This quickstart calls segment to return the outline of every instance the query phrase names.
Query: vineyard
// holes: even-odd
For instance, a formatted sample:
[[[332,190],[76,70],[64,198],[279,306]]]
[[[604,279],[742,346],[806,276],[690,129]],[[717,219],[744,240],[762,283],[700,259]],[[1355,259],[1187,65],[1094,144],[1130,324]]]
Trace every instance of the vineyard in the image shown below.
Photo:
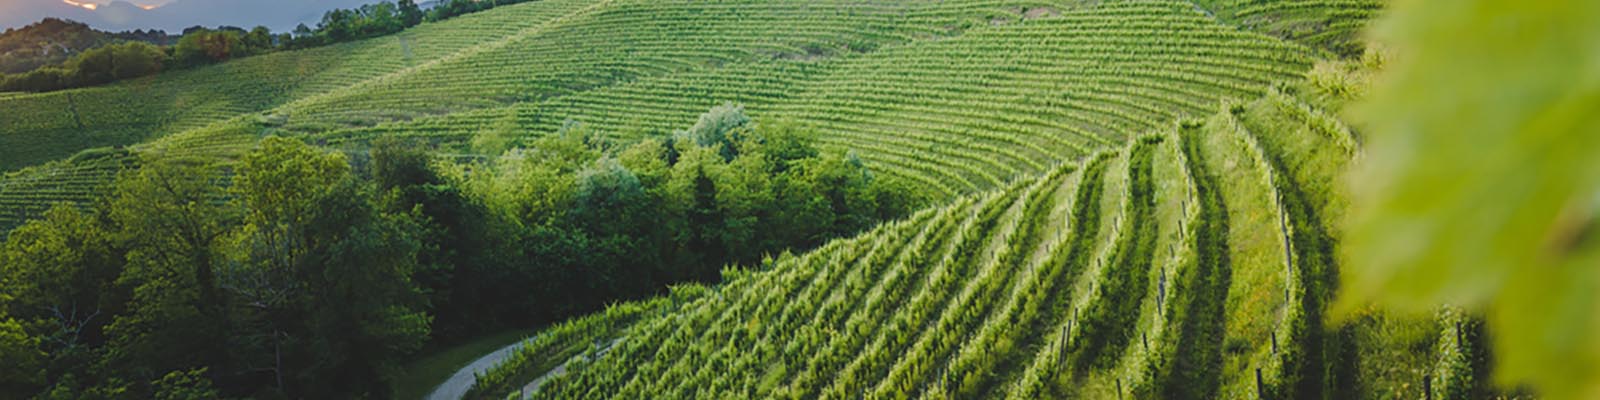
[[[11,169],[66,156],[91,145],[145,147],[138,142],[169,136],[201,136],[221,141],[178,151],[226,160],[230,145],[275,132],[307,135],[322,143],[357,147],[377,136],[418,137],[460,152],[473,136],[486,131],[510,131],[527,138],[547,134],[574,120],[621,138],[635,138],[683,126],[712,105],[738,101],[763,120],[790,121],[818,131],[826,148],[851,150],[886,173],[923,185],[938,197],[991,188],[1114,145],[1175,118],[1203,115],[1220,99],[1257,97],[1273,82],[1299,77],[1316,57],[1313,49],[1220,25],[1182,1],[1155,0],[1093,4],[1070,1],[855,2],[833,5],[810,2],[739,2],[720,4],[657,2],[536,2],[413,29],[400,35],[299,52],[287,52],[105,87],[8,98],[6,106],[29,111],[0,120],[0,137],[28,143],[5,157]],[[97,190],[91,181],[48,195],[0,193],[41,210],[54,201],[81,202]],[[23,169],[7,179],[38,179],[49,172]],[[4,217],[0,226],[15,225],[17,217]],[[774,28],[799,24],[807,29]]]
[[[0,231],[39,215],[55,203],[90,204],[120,172],[153,157],[229,166],[265,135],[293,136],[330,148],[358,151],[380,138],[401,138],[466,158],[499,156],[474,145],[476,137],[506,135],[523,144],[579,125],[622,143],[669,135],[720,103],[740,103],[758,122],[814,132],[821,149],[857,156],[876,172],[911,184],[936,206],[798,255],[785,254],[755,266],[725,268],[719,285],[675,285],[666,296],[628,303],[542,330],[506,361],[478,377],[469,398],[902,398],[1475,398],[1485,375],[1482,322],[1455,309],[1440,310],[1436,318],[1404,318],[1369,311],[1335,324],[1326,315],[1339,281],[1338,232],[1349,202],[1337,182],[1362,152],[1361,135],[1339,118],[1343,96],[1306,78],[1363,52],[1358,32],[1384,8],[1379,0],[1075,0],[833,1],[548,0],[502,7],[377,38],[302,51],[284,52],[100,87],[41,94],[1,94],[0,132]]]
[[[1420,399],[1427,380],[1436,393],[1469,393],[1445,382],[1471,382],[1475,366],[1458,354],[1482,343],[1448,311],[1437,321],[1369,317],[1333,329],[1321,323],[1335,269],[1327,219],[1344,201],[1330,186],[1336,172],[1355,155],[1351,129],[1313,110],[1297,96],[1271,90],[1259,99],[1226,105],[1205,118],[1186,119],[1075,163],[1057,164],[1039,177],[960,197],[954,202],[800,256],[779,259],[755,272],[728,271],[720,287],[676,287],[671,297],[621,308],[650,310],[614,319],[601,314],[547,331],[512,360],[479,377],[475,396],[494,399],[519,390],[535,398],[626,398],[659,394],[680,398],[1151,398],[1357,398],[1378,394]],[[1356,340],[1407,331],[1414,334]],[[542,376],[560,364],[561,374]]]

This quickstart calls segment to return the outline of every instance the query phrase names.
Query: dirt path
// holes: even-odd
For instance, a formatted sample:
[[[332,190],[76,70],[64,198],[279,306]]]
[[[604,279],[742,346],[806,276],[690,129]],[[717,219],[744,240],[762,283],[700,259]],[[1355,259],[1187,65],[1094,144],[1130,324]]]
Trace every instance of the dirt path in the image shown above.
[[[483,372],[496,365],[519,349],[526,341],[518,341],[479,358],[457,371],[446,381],[435,388],[425,399],[429,400],[459,400],[475,382],[475,374]]]

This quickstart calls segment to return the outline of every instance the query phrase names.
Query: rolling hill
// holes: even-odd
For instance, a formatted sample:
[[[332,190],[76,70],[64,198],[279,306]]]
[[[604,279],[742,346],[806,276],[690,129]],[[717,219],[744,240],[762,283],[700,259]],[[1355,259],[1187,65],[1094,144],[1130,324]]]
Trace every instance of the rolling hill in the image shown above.
[[[1364,314],[1337,324],[1324,319],[1338,279],[1338,226],[1347,204],[1338,183],[1345,167],[1361,154],[1360,134],[1337,117],[1349,95],[1323,86],[1317,75],[1360,64],[1359,29],[1384,7],[1378,0],[1147,0],[753,1],[545,0],[428,24],[395,35],[310,50],[279,53],[106,86],[40,94],[0,94],[0,127],[0,230],[36,215],[56,202],[90,203],[117,173],[151,156],[228,164],[267,135],[296,136],[326,147],[359,150],[378,137],[400,137],[431,144],[441,153],[475,158],[474,136],[506,132],[527,140],[579,123],[623,141],[670,133],[718,103],[737,102],[762,123],[789,123],[815,132],[823,149],[852,153],[881,173],[914,183],[937,206],[863,234],[747,269],[729,268],[717,286],[684,285],[657,299],[629,303],[543,331],[510,360],[480,377],[471,397],[500,398],[517,391],[536,398],[1000,398],[1421,398],[1424,391],[1463,396],[1485,371],[1472,354],[1482,347],[1471,318],[1445,310],[1435,320]]]

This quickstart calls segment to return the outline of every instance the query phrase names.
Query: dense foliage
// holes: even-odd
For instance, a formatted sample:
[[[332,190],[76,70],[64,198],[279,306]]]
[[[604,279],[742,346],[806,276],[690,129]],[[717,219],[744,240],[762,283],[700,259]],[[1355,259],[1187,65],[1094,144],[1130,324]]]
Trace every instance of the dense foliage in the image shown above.
[[[11,74],[24,73],[44,66],[60,64],[74,54],[100,46],[127,41],[145,42],[156,45],[171,45],[177,38],[160,31],[136,31],[115,33],[96,30],[83,23],[47,17],[39,22],[19,28],[8,28],[4,33],[0,33],[0,74]]]
[[[0,91],[20,91],[39,92],[98,85],[123,80],[153,75],[167,69],[190,68],[273,51],[276,47],[273,38],[263,26],[248,32],[237,28],[222,28],[215,30],[199,28],[190,29],[170,47],[160,47],[145,42],[129,41],[97,47],[75,54],[57,66],[45,66],[20,74],[0,74]]]
[[[1596,398],[1600,393],[1600,313],[1596,313],[1596,284],[1600,282],[1600,245],[1595,234],[1600,205],[1600,115],[1594,112],[1600,105],[1600,25],[1600,4],[1589,1],[1548,1],[1527,8],[1494,1],[1445,2],[1420,0],[1396,2],[1392,18],[1380,24],[1376,37],[1395,52],[1393,66],[1374,88],[1361,114],[1370,124],[1371,151],[1354,182],[1357,196],[1347,252],[1353,269],[1344,277],[1346,310],[1372,303],[1413,312],[1450,304],[1486,313],[1499,384],[1530,384],[1553,398]]]
[[[705,143],[664,138],[623,146],[596,140],[579,128],[511,149],[492,163],[456,164],[433,158],[420,148],[389,140],[363,153],[326,152],[292,139],[268,137],[231,171],[177,161],[150,160],[120,175],[111,195],[85,210],[62,205],[12,232],[0,253],[0,359],[7,360],[1,384],[9,397],[37,393],[46,398],[180,398],[198,393],[301,398],[387,397],[399,361],[427,341],[461,337],[510,326],[528,326],[599,309],[610,302],[656,294],[675,281],[715,281],[723,265],[752,262],[774,251],[802,249],[901,215],[913,205],[904,190],[883,184],[850,158],[818,152],[796,131],[755,127],[736,107],[726,105],[705,118],[737,124],[699,124],[682,136],[719,138]],[[773,223],[794,227],[783,231],[755,229]]]

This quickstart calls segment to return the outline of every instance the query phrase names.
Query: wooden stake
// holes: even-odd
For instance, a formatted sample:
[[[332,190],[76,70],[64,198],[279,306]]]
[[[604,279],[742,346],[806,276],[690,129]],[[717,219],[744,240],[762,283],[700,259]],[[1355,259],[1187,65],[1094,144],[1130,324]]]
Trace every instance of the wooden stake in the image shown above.
[[[1258,394],[1258,399],[1265,399],[1265,390],[1261,372],[1260,368],[1256,368],[1255,371],[1256,383]]]

